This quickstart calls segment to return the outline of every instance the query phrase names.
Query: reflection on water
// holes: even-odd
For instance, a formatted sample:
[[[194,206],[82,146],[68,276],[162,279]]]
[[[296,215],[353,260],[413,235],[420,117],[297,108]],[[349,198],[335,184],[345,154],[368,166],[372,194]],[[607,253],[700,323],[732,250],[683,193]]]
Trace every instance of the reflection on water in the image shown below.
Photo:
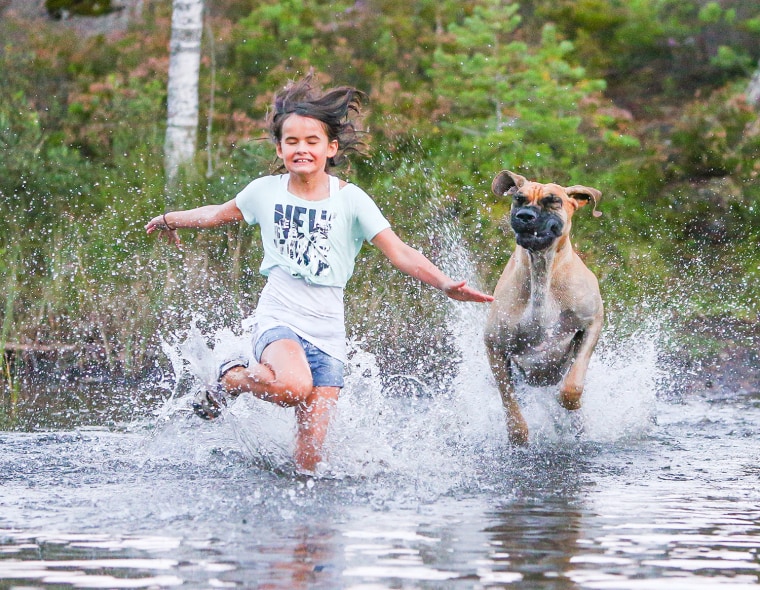
[[[20,585],[26,580],[34,585],[39,583],[64,587],[97,588],[134,588],[167,587],[183,584],[183,579],[174,573],[178,568],[178,563],[175,559],[141,557],[136,550],[151,551],[168,550],[177,545],[174,539],[137,538],[133,539],[114,539],[99,535],[59,535],[31,537],[26,533],[13,530],[0,530],[2,545],[1,579]]]
[[[93,429],[54,433],[4,433],[0,435],[0,587],[110,588],[231,587],[292,589],[305,588],[673,588],[756,587],[760,580],[760,477],[757,440],[760,411],[755,397],[747,396],[719,401],[657,402],[658,424],[636,439],[606,440],[539,441],[527,449],[468,449],[465,477],[436,476],[411,463],[417,474],[396,472],[397,466],[369,469],[370,475],[304,479],[266,469],[241,450],[229,425],[199,427],[189,416],[179,416],[161,434]]]

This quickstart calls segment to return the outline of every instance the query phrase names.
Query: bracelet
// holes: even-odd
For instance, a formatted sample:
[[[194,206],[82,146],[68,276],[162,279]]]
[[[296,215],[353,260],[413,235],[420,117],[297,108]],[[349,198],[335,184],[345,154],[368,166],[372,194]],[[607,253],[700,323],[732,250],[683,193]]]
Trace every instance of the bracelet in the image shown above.
[[[171,231],[175,231],[176,229],[177,228],[172,228],[168,223],[167,219],[166,218],[166,214],[165,212],[162,216],[163,222],[164,225],[166,230]]]

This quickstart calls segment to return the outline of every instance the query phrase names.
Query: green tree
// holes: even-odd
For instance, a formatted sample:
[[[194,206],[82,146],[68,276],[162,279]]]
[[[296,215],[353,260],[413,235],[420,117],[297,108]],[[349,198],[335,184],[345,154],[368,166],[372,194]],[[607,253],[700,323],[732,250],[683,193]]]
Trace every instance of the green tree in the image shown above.
[[[760,32],[760,16],[754,3],[738,0],[724,0],[720,2],[704,0],[631,0],[627,2],[616,0],[529,0],[523,4],[530,12],[530,24],[548,21],[555,22],[562,35],[574,42],[577,56],[592,73],[606,78],[618,103],[640,107],[653,93],[679,97],[692,94],[697,88],[707,86],[715,88],[729,80],[747,75],[760,55],[758,36]]]
[[[267,0],[258,4],[250,14],[237,23],[233,40],[231,68],[235,74],[226,79],[230,90],[237,96],[235,107],[261,114],[265,113],[274,90],[285,84],[288,80],[303,74],[312,66],[319,72],[329,73],[333,57],[334,29],[337,16],[348,7],[348,2],[322,2],[315,0]]]
[[[497,165],[527,170],[534,176],[549,177],[562,181],[588,152],[588,142],[580,130],[584,99],[604,88],[604,81],[587,79],[584,68],[570,64],[569,55],[574,47],[569,41],[559,41],[554,26],[545,25],[539,46],[532,47],[514,37],[520,21],[517,5],[498,0],[482,0],[461,24],[453,23],[448,28],[448,37],[435,52],[431,75],[435,92],[438,97],[440,135],[450,151],[469,163],[468,169],[461,170],[467,176],[485,166],[492,171]]]
[[[67,13],[74,15],[89,16],[99,16],[111,12],[112,8],[110,0],[45,0],[45,7],[48,13],[55,18],[61,18]]]

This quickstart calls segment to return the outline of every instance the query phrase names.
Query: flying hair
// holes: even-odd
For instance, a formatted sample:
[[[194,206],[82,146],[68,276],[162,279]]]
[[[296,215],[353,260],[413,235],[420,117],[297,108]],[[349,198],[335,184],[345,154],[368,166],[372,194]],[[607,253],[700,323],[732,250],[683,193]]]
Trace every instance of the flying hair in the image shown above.
[[[360,138],[361,131],[356,128],[354,120],[361,116],[361,107],[367,95],[354,87],[342,86],[323,91],[315,83],[312,71],[300,80],[291,82],[283,89],[275,94],[273,105],[268,118],[268,125],[271,138],[277,145],[281,142],[283,124],[290,115],[295,114],[316,119],[322,123],[329,141],[338,141],[338,153],[326,163],[328,168],[343,164],[350,153],[366,154],[367,145]]]

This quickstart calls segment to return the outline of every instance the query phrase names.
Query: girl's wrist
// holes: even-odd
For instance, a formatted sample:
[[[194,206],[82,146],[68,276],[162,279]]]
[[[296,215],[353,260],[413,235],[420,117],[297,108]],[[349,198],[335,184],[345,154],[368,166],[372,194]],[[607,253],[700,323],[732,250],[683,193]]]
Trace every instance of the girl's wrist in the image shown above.
[[[167,213],[163,213],[162,218],[163,224],[165,229],[169,231],[175,231],[177,227],[172,227],[169,223],[167,219]]]

